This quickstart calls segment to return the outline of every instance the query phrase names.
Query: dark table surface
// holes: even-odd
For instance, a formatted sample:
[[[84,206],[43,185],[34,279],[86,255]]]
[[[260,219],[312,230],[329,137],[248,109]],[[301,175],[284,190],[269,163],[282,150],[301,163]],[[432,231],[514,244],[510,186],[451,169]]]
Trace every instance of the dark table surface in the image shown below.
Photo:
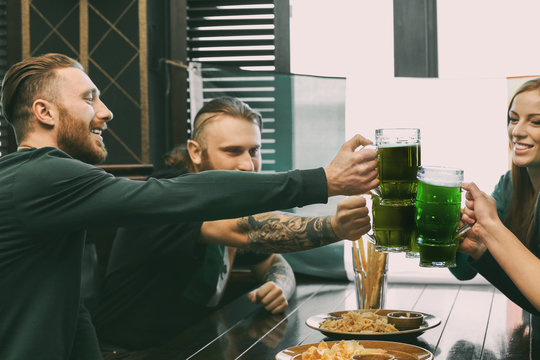
[[[401,338],[397,341],[419,346],[433,353],[435,359],[540,359],[539,341],[535,325],[536,319],[511,302],[491,285],[405,284],[389,284],[385,308],[421,311],[439,317],[442,323],[417,337]],[[356,300],[354,283],[311,278],[299,278],[297,282],[297,290],[284,314],[270,315],[260,307],[250,303],[244,294],[178,336],[172,342],[147,356],[152,359],[230,359],[271,360],[282,350],[300,345],[334,340],[307,326],[305,322],[310,316],[334,311],[355,309]]]

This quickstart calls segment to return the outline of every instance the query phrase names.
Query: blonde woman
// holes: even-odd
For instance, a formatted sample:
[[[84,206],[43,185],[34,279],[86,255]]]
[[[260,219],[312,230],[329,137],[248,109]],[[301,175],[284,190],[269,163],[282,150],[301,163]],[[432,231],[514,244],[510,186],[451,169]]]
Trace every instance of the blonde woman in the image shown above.
[[[463,187],[467,192],[466,196],[467,200],[462,219],[473,226],[461,243],[459,250],[469,256],[469,263],[482,275],[512,300],[525,309],[534,313],[540,313],[540,284],[536,281],[540,276],[540,240],[540,212],[539,208],[540,172],[540,78],[525,82],[515,93],[509,104],[507,122],[508,135],[512,157],[512,169],[502,176],[491,197],[483,192],[473,183],[464,183]]]

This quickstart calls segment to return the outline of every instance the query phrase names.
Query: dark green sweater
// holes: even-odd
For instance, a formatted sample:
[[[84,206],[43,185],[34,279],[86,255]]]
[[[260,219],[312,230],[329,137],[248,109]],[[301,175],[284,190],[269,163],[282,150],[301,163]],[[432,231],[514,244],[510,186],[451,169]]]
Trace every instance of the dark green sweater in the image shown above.
[[[80,304],[81,261],[86,229],[90,227],[169,223],[180,221],[195,221],[244,216],[249,214],[327,201],[327,186],[324,170],[320,169],[274,174],[261,174],[226,171],[210,171],[199,174],[190,174],[167,180],[136,181],[114,177],[100,169],[73,159],[58,149],[49,147],[38,149],[26,149],[0,158],[0,290],[0,360],[21,359],[101,359],[94,329],[87,312]]]
[[[480,258],[475,261],[466,254],[458,253],[456,268],[449,268],[456,278],[463,280],[467,280],[472,279],[478,272],[511,300],[524,309],[534,314],[540,314],[530,302],[525,297],[492,256],[488,250]],[[501,177],[492,194],[496,202],[498,215],[501,220],[504,220],[508,211],[513,192],[511,172],[508,172]],[[539,254],[540,238],[540,198],[539,196],[535,218],[535,227],[533,244],[535,244],[534,253]]]

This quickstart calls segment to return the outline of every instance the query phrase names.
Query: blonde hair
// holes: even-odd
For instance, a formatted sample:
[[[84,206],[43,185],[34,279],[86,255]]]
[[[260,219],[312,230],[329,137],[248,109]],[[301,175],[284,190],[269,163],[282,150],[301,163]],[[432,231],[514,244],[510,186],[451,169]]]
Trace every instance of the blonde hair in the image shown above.
[[[203,146],[204,140],[203,134],[206,124],[212,119],[221,114],[226,114],[234,117],[243,119],[254,122],[262,130],[262,117],[259,112],[253,110],[250,106],[239,99],[232,97],[224,96],[213,99],[202,107],[198,112],[195,118],[193,126],[193,132],[191,138],[199,143]]]

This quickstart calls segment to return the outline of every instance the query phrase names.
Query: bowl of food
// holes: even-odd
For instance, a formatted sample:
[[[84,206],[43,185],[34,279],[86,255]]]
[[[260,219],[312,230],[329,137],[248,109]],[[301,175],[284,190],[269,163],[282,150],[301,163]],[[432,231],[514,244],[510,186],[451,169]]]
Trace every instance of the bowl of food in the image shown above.
[[[410,312],[391,312],[386,315],[389,323],[394,325],[398,330],[402,330],[419,328],[423,323],[424,319],[424,315],[422,313]]]

